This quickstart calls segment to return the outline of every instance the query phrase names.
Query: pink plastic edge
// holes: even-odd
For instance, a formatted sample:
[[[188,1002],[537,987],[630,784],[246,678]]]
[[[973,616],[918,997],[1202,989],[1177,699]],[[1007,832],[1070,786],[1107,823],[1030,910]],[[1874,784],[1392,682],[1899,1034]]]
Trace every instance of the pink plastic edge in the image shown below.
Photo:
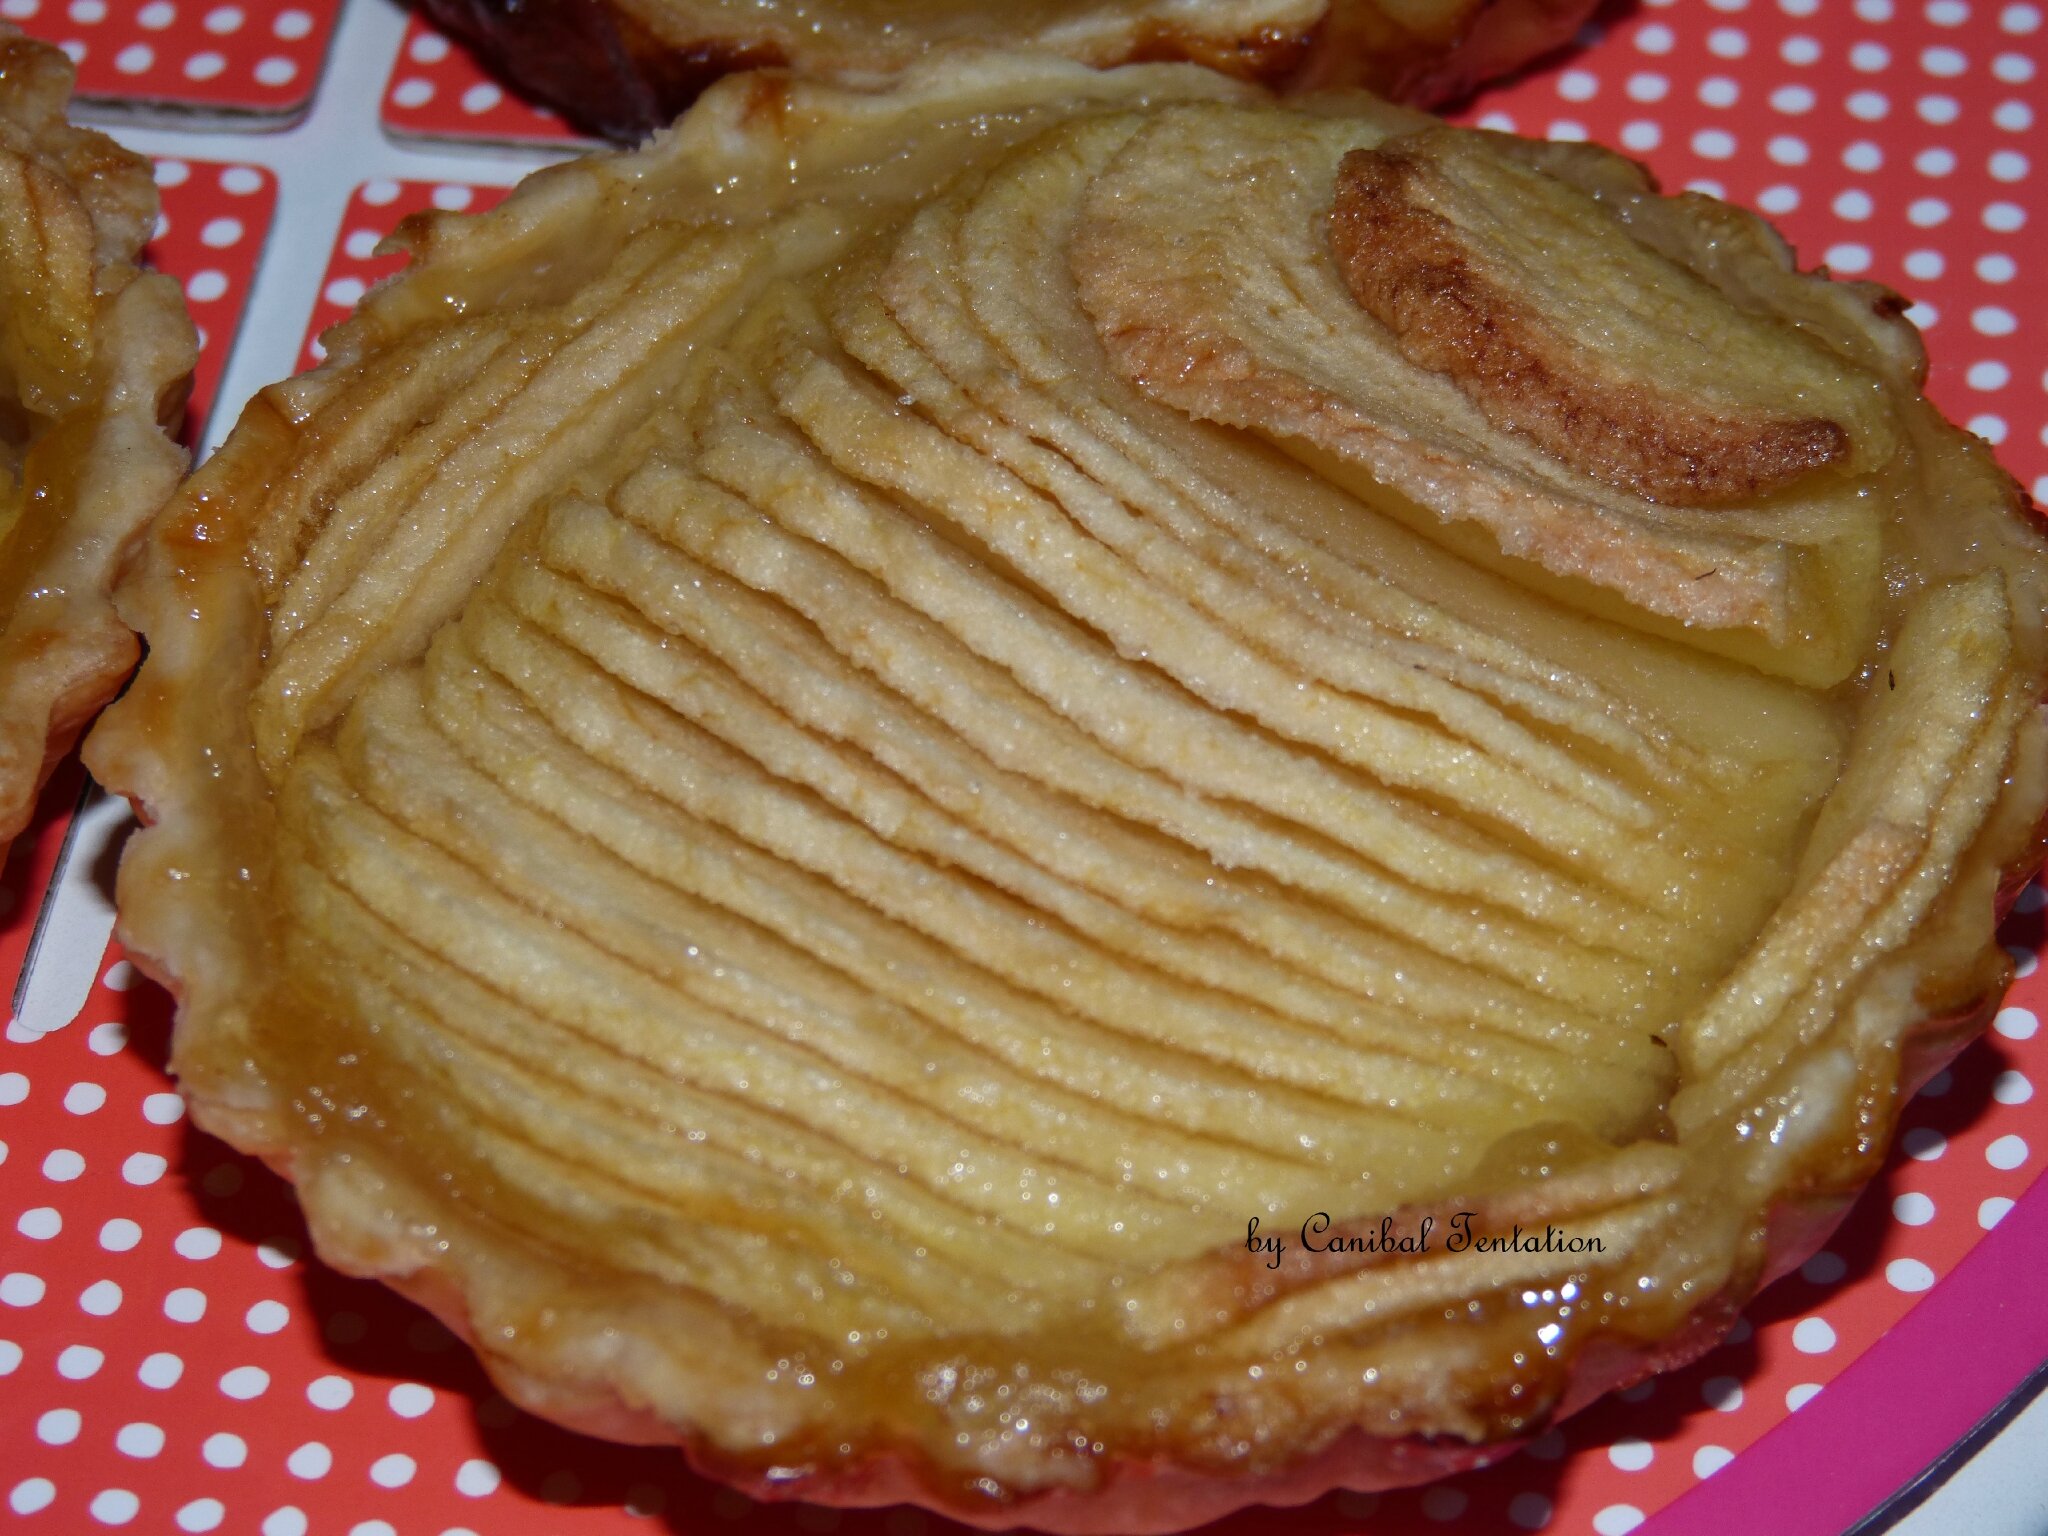
[[[1642,1525],[1641,1536],[1725,1536],[1732,1531],[1773,1531],[1779,1536],[1838,1536],[1866,1519],[1910,1485],[2006,1400],[2048,1359],[2048,1308],[2039,1303],[2038,1278],[2048,1266],[2048,1179],[2039,1179],[1948,1275],[1826,1389],[1722,1468]]]

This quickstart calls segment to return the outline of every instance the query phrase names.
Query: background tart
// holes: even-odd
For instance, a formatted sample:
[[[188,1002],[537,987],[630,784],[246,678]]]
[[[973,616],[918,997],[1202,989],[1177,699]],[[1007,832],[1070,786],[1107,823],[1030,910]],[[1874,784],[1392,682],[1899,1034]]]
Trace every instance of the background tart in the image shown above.
[[[0,841],[0,854],[27,822],[43,779],[134,666],[135,638],[113,613],[109,592],[120,555],[177,485],[186,457],[164,430],[179,421],[197,343],[176,282],[135,266],[156,219],[158,198],[148,163],[100,134],[65,122],[74,70],[63,54],[0,22]]]
[[[647,151],[543,171],[491,215],[410,224],[411,268],[328,336],[325,366],[267,391],[158,524],[120,599],[152,655],[87,755],[152,821],[121,870],[123,941],[181,994],[173,1063],[200,1123],[286,1171],[330,1262],[390,1280],[455,1321],[521,1402],[600,1433],[683,1442],[702,1465],[761,1491],[1072,1530],[1178,1529],[1247,1503],[1412,1481],[1491,1457],[1601,1389],[1701,1351],[1877,1165],[1900,1097],[2005,981],[1993,910],[2041,820],[2044,545],[2009,478],[1921,399],[1919,344],[1888,293],[1802,274],[1760,221],[1697,195],[1668,199],[1608,153],[1456,131],[1355,93],[1286,104],[1201,70],[953,53],[874,94],[759,75],[727,81]],[[1249,1223],[1292,1238],[1323,1213],[1322,1250],[1248,1251]],[[1390,1253],[1365,1239],[1429,1219],[1434,1245]]]
[[[729,71],[780,65],[809,77],[872,82],[912,64],[931,46],[970,43],[1041,49],[1093,65],[1186,60],[1276,88],[1302,90],[1357,85],[1422,105],[1444,101],[1521,66],[1568,41],[1593,8],[1590,0],[1065,0],[1025,0],[995,9],[967,0],[509,0],[423,0],[425,11],[526,91],[594,130],[629,141],[667,124],[710,83]]]

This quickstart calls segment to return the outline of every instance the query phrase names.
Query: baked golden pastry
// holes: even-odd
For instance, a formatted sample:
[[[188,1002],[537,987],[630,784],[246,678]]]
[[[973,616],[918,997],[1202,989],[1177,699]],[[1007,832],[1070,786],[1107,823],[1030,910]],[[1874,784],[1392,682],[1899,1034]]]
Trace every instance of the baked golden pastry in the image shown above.
[[[1766,225],[1597,150],[1451,129],[1356,93],[1286,105],[1206,71],[972,54],[937,60],[886,94],[735,77],[645,152],[544,171],[488,216],[409,223],[410,269],[330,334],[324,367],[266,391],[162,520],[121,601],[152,652],[88,759],[153,818],[120,873],[124,941],[181,993],[173,1061],[199,1122],[285,1171],[330,1262],[393,1282],[459,1327],[521,1403],[600,1434],[684,1443],[700,1465],[769,1496],[927,1504],[973,1522],[1079,1531],[1174,1530],[1249,1503],[1412,1481],[1491,1458],[1595,1393],[1706,1348],[1766,1274],[1810,1250],[1880,1159],[1897,1104],[2003,985],[1996,893],[2031,857],[2042,808],[2044,543],[2007,476],[1920,397],[1920,344],[1884,290],[1801,274]]]
[[[65,122],[74,71],[64,55],[0,22],[0,853],[28,822],[43,779],[135,665],[135,637],[114,615],[108,593],[120,554],[170,495],[184,469],[185,455],[163,431],[179,419],[196,352],[196,339],[175,281],[136,269],[158,211],[150,165],[103,135]]]
[[[630,142],[670,122],[710,83],[731,71],[783,65],[807,77],[871,85],[913,63],[930,47],[964,43],[1039,49],[1102,67],[1132,62],[1192,61],[1267,87],[1297,91],[1356,85],[1423,106],[1451,99],[1565,44],[1593,10],[1593,0],[1025,0],[993,8],[972,0],[548,0],[420,0],[424,10],[519,87],[592,130]]]

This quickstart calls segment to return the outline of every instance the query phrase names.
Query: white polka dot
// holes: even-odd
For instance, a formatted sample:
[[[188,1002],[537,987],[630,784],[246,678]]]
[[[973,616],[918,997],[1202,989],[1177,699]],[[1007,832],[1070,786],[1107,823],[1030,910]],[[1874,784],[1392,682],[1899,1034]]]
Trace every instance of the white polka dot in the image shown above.
[[[1455,1521],[1462,1516],[1469,1503],[1469,1496],[1461,1489],[1438,1485],[1430,1489],[1423,1495],[1421,1503],[1424,1514],[1433,1521],[1442,1522]]]
[[[2000,1073],[1993,1083],[1992,1094],[1997,1102],[2007,1105],[2017,1105],[2027,1103],[2033,1096],[2033,1088],[2029,1079],[2019,1071],[2010,1069]]]
[[[74,1409],[60,1408],[46,1411],[37,1420],[36,1435],[41,1442],[54,1446],[68,1445],[77,1439],[82,1425],[81,1415]]]
[[[200,1533],[210,1532],[218,1528],[224,1517],[224,1505],[218,1500],[207,1497],[190,1502],[178,1510],[176,1519],[180,1529],[187,1532]]]
[[[1868,247],[1858,244],[1850,243],[1831,246],[1824,255],[1824,264],[1834,273],[1853,276],[1868,271],[1872,261],[1872,255]]]
[[[268,1390],[270,1379],[268,1373],[260,1367],[242,1366],[231,1369],[220,1378],[219,1387],[224,1395],[237,1400],[251,1400],[262,1395]]]
[[[10,1375],[18,1368],[23,1357],[23,1351],[18,1344],[10,1340],[0,1339],[0,1378]],[[59,1369],[62,1374],[64,1356],[59,1357]],[[89,1376],[93,1372],[89,1370],[82,1374]],[[72,1349],[80,1349],[84,1346],[73,1346]],[[96,1356],[98,1351],[88,1351]],[[64,1355],[68,1355],[73,1351],[67,1350]],[[98,1368],[96,1363],[92,1369]]]
[[[337,1375],[328,1375],[316,1379],[307,1386],[307,1398],[314,1407],[330,1411],[338,1410],[348,1405],[354,1394],[354,1386],[347,1378]]]
[[[21,1308],[32,1306],[41,1302],[46,1292],[46,1285],[40,1276],[16,1270],[0,1278],[0,1304]]]
[[[258,1244],[256,1252],[260,1262],[270,1269],[279,1270],[288,1268],[297,1261],[299,1250],[297,1242],[289,1237],[275,1237]]]
[[[1692,147],[1695,153],[1705,158],[1720,160],[1729,158],[1734,154],[1737,146],[1734,137],[1725,131],[1717,129],[1707,129],[1693,134]]]
[[[1744,1397],[1742,1386],[1736,1378],[1728,1376],[1716,1376],[1703,1382],[1700,1389],[1701,1399],[1708,1406],[1720,1412],[1731,1413],[1738,1411],[1743,1405]]]
[[[166,1352],[156,1352],[145,1358],[138,1370],[138,1378],[144,1385],[160,1390],[174,1386],[182,1376],[184,1369],[183,1361],[177,1355]]]
[[[302,1511],[292,1506],[284,1506],[268,1514],[261,1527],[261,1536],[306,1536],[309,1526],[307,1518]]]
[[[291,82],[298,74],[298,66],[291,60],[281,56],[271,56],[258,61],[253,73],[258,83],[271,88],[281,87]]]
[[[1899,1195],[1893,1201],[1892,1210],[1894,1218],[1903,1225],[1914,1227],[1924,1226],[1934,1218],[1936,1207],[1932,1199],[1923,1193],[1907,1192]]]
[[[1946,1152],[1946,1137],[1929,1127],[1915,1127],[1906,1131],[1900,1139],[1900,1145],[1907,1155],[1917,1161],[1928,1162],[1937,1160]]]
[[[2010,258],[1994,254],[1980,257],[1977,264],[1977,274],[1981,280],[1995,283],[2008,281],[2012,275]],[[2005,946],[2006,952],[2013,960],[2015,977],[2021,979],[2029,978],[2038,967],[2038,957],[2031,951],[2019,946]]]
[[[425,105],[432,100],[435,94],[435,89],[432,83],[422,78],[411,77],[398,82],[392,89],[391,96],[394,103],[401,108],[416,109]]]
[[[52,1151],[46,1156],[42,1165],[43,1176],[54,1182],[72,1182],[83,1174],[86,1165],[83,1156],[75,1150],[61,1148]]]
[[[1818,42],[1810,36],[1796,35],[1785,40],[1780,49],[1781,57],[1788,63],[1798,66],[1810,65],[1819,59],[1822,51]]]
[[[76,40],[65,40],[58,44],[59,51],[65,55],[74,66],[81,64],[87,56],[88,48],[84,42]],[[17,1027],[11,1022],[9,1027],[9,1039],[14,1038],[12,1031]]]
[[[486,81],[473,84],[465,90],[460,100],[461,109],[468,115],[480,115],[491,111],[500,105],[504,98],[504,93],[496,84]]]
[[[396,200],[402,190],[397,182],[386,179],[378,179],[366,183],[359,192],[364,202],[374,206],[385,206]]]
[[[1992,73],[2000,81],[2009,84],[2021,84],[2030,81],[2036,72],[2032,60],[2023,55],[2012,53],[2002,53],[1993,58]]]
[[[1939,278],[1945,269],[1945,259],[1939,251],[1922,249],[1908,253],[1903,262],[1904,269],[1910,277],[1922,281],[1931,281]]]
[[[87,1045],[96,1055],[107,1056],[117,1054],[125,1047],[127,1035],[125,1025],[119,1022],[105,1022],[94,1027],[88,1035]],[[173,186],[183,183],[189,173],[179,162],[165,162],[158,165],[158,180],[160,185]],[[179,166],[180,174],[173,180],[164,180],[164,173],[173,163]]]
[[[1969,18],[1969,6],[1962,0],[1931,0],[1924,9],[1928,20],[1936,25],[1951,28],[1959,26]]]
[[[1843,1279],[1847,1269],[1846,1262],[1838,1255],[1830,1251],[1823,1250],[1813,1255],[1801,1268],[1802,1277],[1812,1284],[1823,1286],[1832,1285]]]
[[[22,1213],[17,1222],[17,1230],[20,1234],[33,1240],[46,1241],[54,1238],[62,1231],[62,1215],[53,1207],[44,1206],[33,1208]]]
[[[1624,1437],[1609,1447],[1609,1460],[1619,1470],[1632,1473],[1644,1470],[1652,1464],[1655,1456],[1654,1448],[1646,1441],[1636,1437]]]
[[[2004,7],[2000,12],[1999,23],[2001,29],[2012,35],[2028,35],[2037,30],[2041,23],[2041,13],[2038,7],[2032,4],[2012,4]]]
[[[115,1441],[116,1447],[122,1454],[138,1459],[149,1459],[161,1454],[166,1440],[165,1432],[157,1425],[144,1422],[132,1422],[123,1426],[117,1433]]]
[[[280,12],[272,24],[273,33],[281,39],[296,40],[309,36],[315,24],[313,17],[305,11],[293,9]]]
[[[2032,109],[2024,102],[2014,100],[2001,103],[1993,110],[1992,119],[1995,126],[2008,132],[2022,132],[2034,126],[2034,115]]]
[[[1637,120],[1625,124],[1620,131],[1620,141],[1624,148],[1640,153],[1647,152],[1656,148],[1662,141],[1662,131],[1657,123],[1645,120]]]
[[[1625,1504],[1614,1504],[1602,1508],[1594,1515],[1592,1523],[1597,1536],[1627,1536],[1643,1524],[1645,1517],[1641,1509]]]
[[[1712,178],[1693,178],[1684,183],[1684,190],[1717,199],[1725,199],[1727,194],[1724,184]]]
[[[1635,45],[1638,50],[1645,53],[1660,55],[1671,52],[1675,42],[1674,34],[1669,27],[1660,23],[1656,23],[1644,27],[1636,34]]]
[[[1890,51],[1879,43],[1864,41],[1853,46],[1848,54],[1851,67],[1861,72],[1869,73],[1881,71],[1890,64]]]
[[[1956,169],[1957,159],[1953,151],[1943,147],[1935,146],[1921,150],[1914,158],[1914,167],[1922,175],[1939,178],[1950,174]]]
[[[1845,103],[1846,108],[1851,115],[1861,121],[1872,122],[1880,120],[1888,114],[1890,107],[1889,98],[1879,91],[1864,90],[1850,94]]]
[[[1860,173],[1871,173],[1881,168],[1884,162],[1884,154],[1879,146],[1867,140],[1853,142],[1842,152],[1842,163],[1851,170]]]
[[[97,1494],[89,1505],[90,1512],[98,1522],[109,1525],[125,1525],[134,1519],[140,1508],[139,1498],[131,1491],[123,1489],[107,1489]]]
[[[1808,1317],[1801,1320],[1793,1329],[1792,1340],[1796,1349],[1805,1354],[1816,1354],[1825,1353],[1833,1349],[1837,1341],[1836,1333],[1829,1323],[1819,1317]]]
[[[1703,1479],[1712,1476],[1736,1459],[1734,1452],[1720,1445],[1709,1444],[1701,1447],[1695,1452],[1692,1462],[1692,1468],[1696,1477]]]
[[[462,1463],[455,1476],[455,1486],[458,1492],[466,1496],[476,1498],[488,1496],[496,1491],[501,1481],[500,1471],[491,1461],[480,1459],[471,1459]]]
[[[208,1464],[219,1469],[234,1469],[243,1466],[247,1462],[248,1452],[246,1441],[233,1433],[219,1432],[211,1435],[201,1444],[201,1455]]]
[[[2013,1207],[2014,1201],[2008,1197],[1996,1196],[1985,1199],[1978,1208],[1977,1217],[1980,1228],[1987,1231],[1995,1227]]]
[[[1960,115],[1960,105],[1953,97],[1936,93],[1921,96],[1916,103],[1916,113],[1925,122],[1939,126],[1954,123]]]
[[[1986,205],[1982,214],[1982,223],[1994,232],[2007,233],[2016,231],[2026,224],[2026,212],[2018,204],[2002,201],[1996,201]]]
[[[245,196],[254,194],[263,188],[265,181],[263,173],[253,166],[236,165],[225,168],[219,176],[219,184],[224,191],[235,196]]]
[[[436,33],[423,32],[412,40],[408,49],[409,56],[417,63],[429,65],[437,63],[446,58],[450,51],[450,44],[446,38]]]
[[[462,211],[471,205],[474,195],[473,190],[465,185],[445,184],[436,187],[430,197],[435,208],[447,211]]]
[[[154,31],[160,31],[170,26],[176,18],[176,8],[165,0],[153,0],[138,11],[136,18],[141,27]]]
[[[100,1280],[88,1286],[79,1296],[79,1307],[92,1316],[109,1316],[118,1311],[123,1301],[122,1288],[112,1280]]]
[[[1780,10],[1789,16],[1800,17],[1811,16],[1819,10],[1820,0],[1778,0]]]
[[[1983,306],[1973,310],[1971,318],[1972,327],[1981,334],[1995,337],[2009,335],[2016,329],[2017,321],[2011,311],[1999,306]]]
[[[1480,119],[1478,126],[1490,131],[1511,133],[1517,131],[1514,119],[1505,113],[1497,112],[1489,112]]]
[[[194,54],[187,58],[183,67],[183,73],[192,80],[203,81],[217,77],[226,68],[226,60],[220,53],[209,50]]]
[[[1920,1293],[1934,1285],[1935,1277],[1932,1271],[1924,1262],[1908,1257],[1902,1257],[1888,1262],[1885,1273],[1887,1281],[1893,1288],[1906,1293]]]
[[[1790,115],[1802,114],[1811,110],[1816,102],[1815,93],[1808,87],[1801,85],[1786,85],[1773,90],[1769,99],[1771,106],[1777,111]]]
[[[1918,227],[1935,227],[1946,221],[1952,212],[1944,200],[1936,198],[1922,198],[1914,201],[1907,210],[1909,222]]]
[[[1563,72],[1557,80],[1556,89],[1559,96],[1568,101],[1581,102],[1590,100],[1598,94],[1599,80],[1597,76],[1584,70],[1572,69]]]
[[[152,67],[155,61],[154,50],[145,44],[133,43],[123,48],[116,54],[114,64],[118,72],[132,75],[144,73]]]
[[[1787,1390],[1785,1399],[1788,1410],[1795,1412],[1802,1408],[1822,1391],[1821,1384],[1803,1383],[1795,1385]]]
[[[208,1299],[203,1291],[190,1287],[180,1287],[168,1292],[163,1303],[163,1310],[166,1317],[172,1321],[182,1323],[195,1323],[204,1316]]]
[[[1961,52],[1953,48],[1943,46],[1924,49],[1920,56],[1920,66],[1925,73],[1941,78],[1951,78],[1962,74],[1967,67],[1967,61]]]
[[[244,226],[238,218],[220,217],[208,221],[201,231],[201,242],[209,247],[219,249],[233,246],[241,240],[245,232]],[[176,1098],[174,1094],[151,1097],[165,1097]]]
[[[332,1454],[324,1444],[316,1441],[303,1444],[290,1453],[286,1461],[287,1468],[293,1475],[306,1480],[314,1480],[326,1476],[331,1469],[333,1460]]]
[[[1781,184],[1766,188],[1758,195],[1758,205],[1764,211],[1773,215],[1780,215],[1791,212],[1799,207],[1801,199],[1797,188]]]
[[[365,284],[357,278],[343,277],[330,282],[324,290],[323,297],[327,303],[342,307],[351,308],[360,301],[366,290]]]
[[[208,1227],[193,1227],[183,1231],[174,1239],[173,1248],[181,1257],[197,1261],[211,1259],[219,1253],[222,1245],[222,1235],[215,1229]]]
[[[1551,1501],[1543,1495],[1533,1492],[1523,1492],[1515,1496],[1509,1503],[1508,1516],[1511,1523],[1522,1530],[1540,1530],[1550,1522],[1553,1511]]]
[[[95,25],[105,20],[109,10],[103,0],[72,0],[67,13],[72,21],[84,25]]]
[[[283,1304],[274,1300],[266,1300],[253,1304],[245,1315],[245,1323],[249,1330],[261,1335],[275,1334],[287,1326],[290,1320],[290,1310]]]
[[[380,1520],[370,1520],[356,1523],[349,1528],[348,1536],[398,1536],[396,1530],[387,1522]]]
[[[206,30],[216,35],[229,35],[238,31],[245,24],[245,13],[236,6],[221,6],[209,11],[202,22]]]
[[[2001,444],[2009,431],[2004,418],[1990,414],[1983,414],[1971,418],[1967,424],[1969,430],[1994,446]]]
[[[1809,148],[1803,139],[1788,135],[1781,135],[1771,139],[1765,150],[1772,161],[1781,165],[1795,166],[1805,164],[1809,157]]]
[[[413,1458],[398,1452],[380,1458],[372,1464],[369,1475],[372,1481],[387,1489],[393,1489],[405,1486],[412,1481],[417,1471],[417,1465]]]
[[[353,260],[362,261],[370,259],[382,237],[378,232],[371,230],[355,230],[348,234],[344,243],[345,252]]]
[[[387,1405],[393,1413],[404,1419],[417,1419],[433,1409],[435,1394],[431,1388],[419,1383],[405,1382],[392,1387],[387,1397]]]
[[[104,1364],[105,1354],[97,1348],[84,1345],[70,1345],[59,1354],[56,1363],[58,1374],[68,1380],[86,1380],[97,1374]]]
[[[28,1096],[30,1084],[28,1078],[24,1074],[17,1072],[0,1073],[0,1106],[11,1106],[23,1102]]]
[[[17,1484],[10,1492],[9,1505],[13,1511],[24,1516],[35,1514],[48,1507],[54,1499],[56,1491],[54,1484],[48,1478],[32,1477]]]
[[[113,1218],[103,1224],[98,1237],[99,1244],[103,1249],[113,1252],[126,1252],[136,1247],[140,1241],[141,1229],[137,1223],[127,1218]]]
[[[1717,57],[1725,59],[1734,59],[1744,57],[1750,48],[1747,34],[1741,28],[1715,28],[1708,36],[1708,50]]]
[[[143,1102],[143,1115],[150,1123],[161,1126],[174,1124],[184,1117],[185,1109],[182,1097],[175,1093],[164,1092],[148,1095]],[[210,231],[218,224],[234,224],[233,220],[216,220],[207,226]],[[218,242],[208,239],[203,231],[202,238],[207,244],[232,243],[232,236],[227,242]]]
[[[186,282],[187,297],[196,302],[204,303],[218,300],[226,294],[229,286],[227,278],[220,271],[208,269],[195,274]]]
[[[74,1082],[67,1091],[63,1101],[65,1109],[72,1114],[81,1116],[93,1113],[103,1107],[107,1097],[106,1091],[102,1085],[87,1081]]]
[[[2024,179],[2029,173],[2029,161],[2025,155],[2013,150],[2000,150],[1989,156],[1988,169],[1994,180],[2010,183]]]
[[[1990,1166],[2001,1171],[2010,1171],[2021,1167],[2028,1159],[2030,1150],[2026,1141],[2016,1134],[2007,1134],[1996,1139],[1986,1149],[1985,1157]]]
[[[1638,73],[1632,75],[1626,83],[1625,90],[1630,99],[1642,103],[1653,103],[1661,100],[1668,94],[1670,83],[1667,77],[1656,73]]]

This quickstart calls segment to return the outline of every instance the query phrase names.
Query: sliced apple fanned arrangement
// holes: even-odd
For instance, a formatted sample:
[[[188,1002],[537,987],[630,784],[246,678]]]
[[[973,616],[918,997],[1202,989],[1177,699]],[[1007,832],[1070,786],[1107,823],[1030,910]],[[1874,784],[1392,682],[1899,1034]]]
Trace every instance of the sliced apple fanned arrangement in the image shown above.
[[[43,781],[133,668],[138,652],[133,634],[118,620],[107,597],[123,552],[176,488],[186,456],[163,429],[179,422],[196,354],[196,337],[175,279],[138,270],[158,213],[150,164],[101,134],[66,122],[75,70],[65,55],[0,21],[0,855],[29,822]]]
[[[1487,1460],[1599,1392],[1700,1352],[1761,1282],[1811,1249],[1881,1157],[1898,1101],[1976,1026],[2007,975],[1992,924],[2042,818],[2044,542],[2010,479],[1920,397],[1920,346],[1885,291],[1804,274],[1760,221],[1700,196],[1666,198],[1607,152],[1455,130],[1355,94],[1285,105],[1201,71],[955,54],[878,93],[736,77],[645,151],[544,171],[491,215],[410,223],[411,268],[330,335],[323,368],[270,389],[165,515],[121,599],[152,655],[89,755],[150,817],[120,875],[125,941],[181,994],[174,1063],[201,1123],[285,1171],[330,1262],[387,1279],[459,1326],[521,1403],[601,1434],[681,1441],[703,1467],[763,1493],[857,1504],[912,1499],[972,1521],[1077,1531],[1181,1529],[1245,1504],[1413,1481]]]

